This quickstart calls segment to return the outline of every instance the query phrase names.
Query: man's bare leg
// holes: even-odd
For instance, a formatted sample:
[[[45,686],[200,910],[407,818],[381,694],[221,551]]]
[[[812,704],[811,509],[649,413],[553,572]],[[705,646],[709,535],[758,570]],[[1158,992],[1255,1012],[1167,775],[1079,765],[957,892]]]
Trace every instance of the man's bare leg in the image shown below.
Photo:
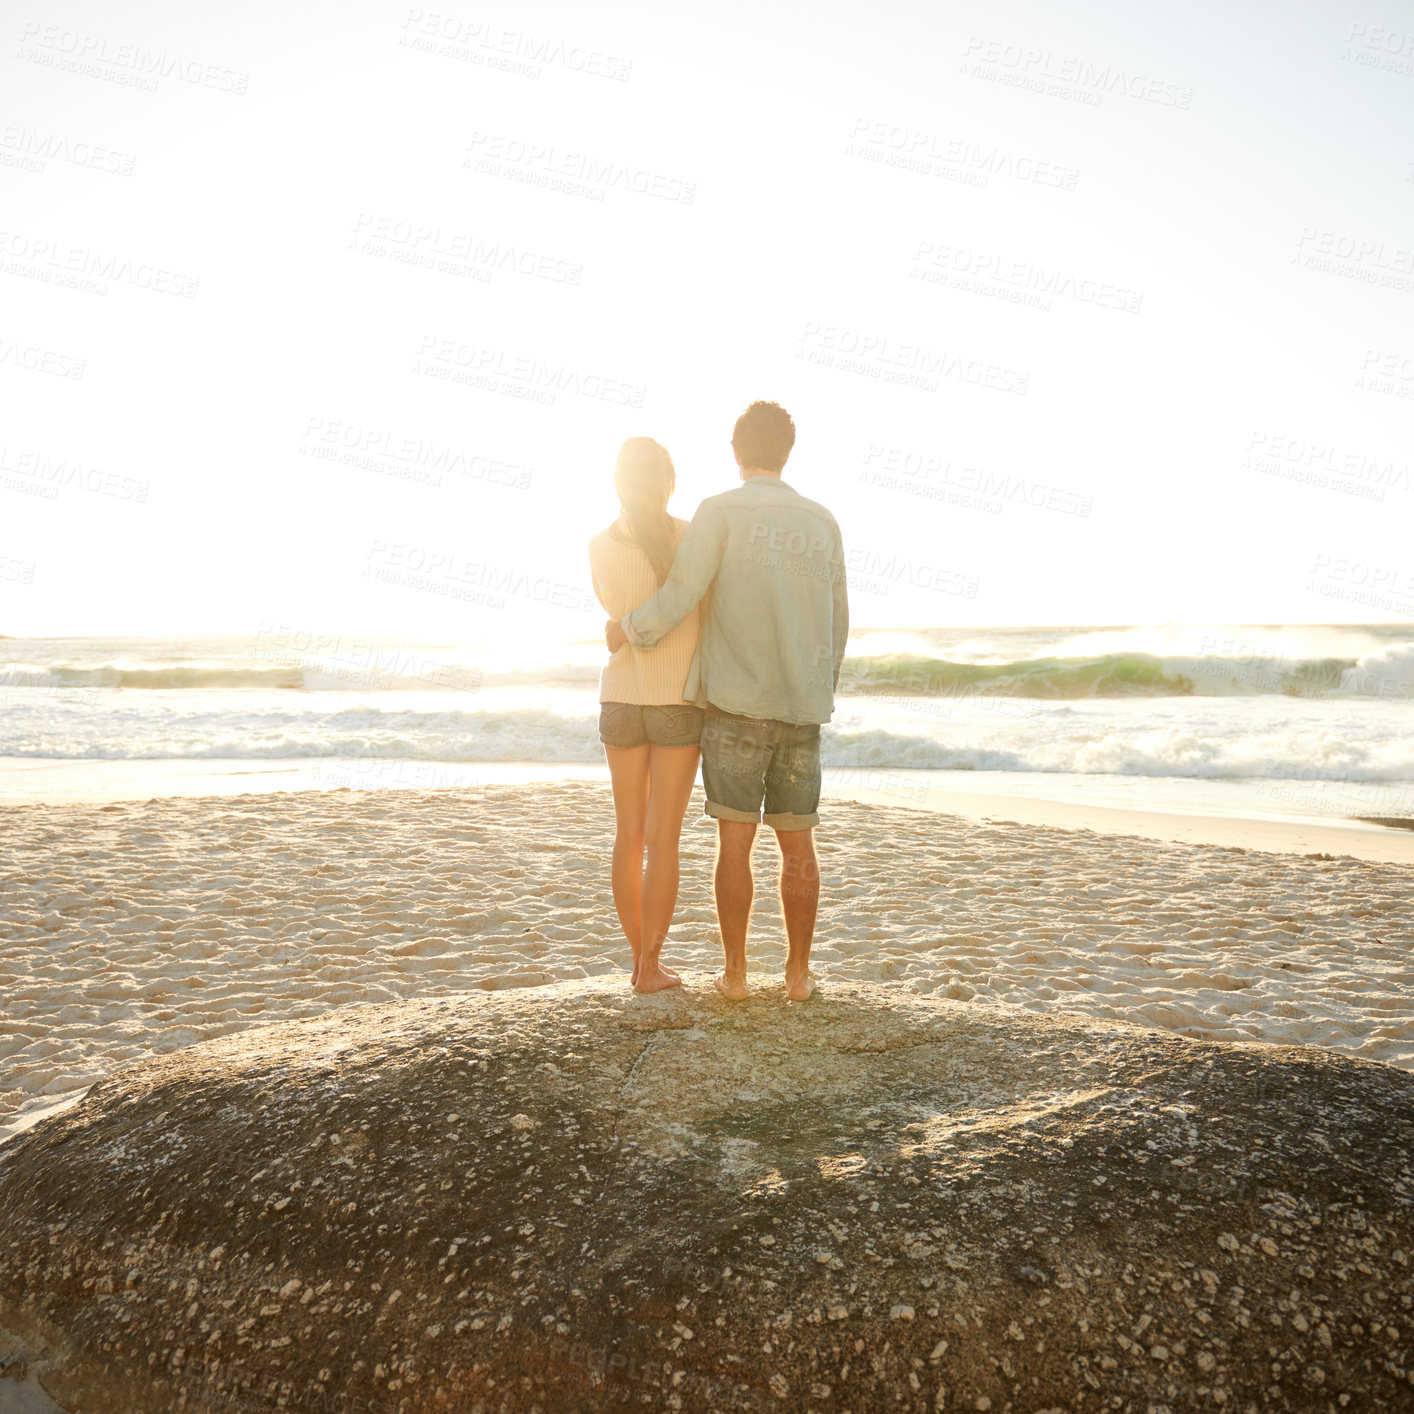
[[[747,998],[746,977],[746,939],[754,891],[751,867],[751,851],[757,827],[753,824],[718,819],[718,848],[714,877],[715,902],[724,953],[724,970],[714,984],[722,994],[733,1001]]]
[[[819,870],[813,842],[813,829],[776,832],[781,852],[780,895],[788,942],[788,954],[785,971],[787,998],[793,1001],[805,1001],[817,985],[809,972],[809,960],[818,909],[819,889]]]

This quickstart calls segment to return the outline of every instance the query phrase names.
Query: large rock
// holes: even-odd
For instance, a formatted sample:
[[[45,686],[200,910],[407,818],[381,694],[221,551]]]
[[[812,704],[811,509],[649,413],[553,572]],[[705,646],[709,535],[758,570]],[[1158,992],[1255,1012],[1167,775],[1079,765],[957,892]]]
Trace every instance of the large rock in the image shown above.
[[[323,1020],[273,1025],[136,1066],[94,1088],[82,1105],[0,1148],[0,1326],[65,1410],[567,1411],[623,1405],[689,1410],[1320,1410],[1414,1407],[1410,1361],[1414,1076],[1320,1050],[1200,1043],[1117,1024],[906,997],[880,987],[839,985],[800,1008],[763,997],[737,1009],[701,989],[639,1000],[606,979],[440,1001],[352,1009]]]

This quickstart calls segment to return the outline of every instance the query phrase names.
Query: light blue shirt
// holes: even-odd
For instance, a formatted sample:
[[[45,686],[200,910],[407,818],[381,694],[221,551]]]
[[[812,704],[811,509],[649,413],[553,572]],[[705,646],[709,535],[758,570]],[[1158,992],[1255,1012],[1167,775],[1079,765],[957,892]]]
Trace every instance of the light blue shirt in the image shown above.
[[[683,694],[685,700],[747,717],[816,725],[830,720],[848,633],[848,606],[843,547],[839,527],[830,512],[773,475],[752,476],[738,488],[704,500],[685,533],[666,582],[653,596],[621,620],[623,630],[635,647],[649,650],[705,596],[701,635]]]

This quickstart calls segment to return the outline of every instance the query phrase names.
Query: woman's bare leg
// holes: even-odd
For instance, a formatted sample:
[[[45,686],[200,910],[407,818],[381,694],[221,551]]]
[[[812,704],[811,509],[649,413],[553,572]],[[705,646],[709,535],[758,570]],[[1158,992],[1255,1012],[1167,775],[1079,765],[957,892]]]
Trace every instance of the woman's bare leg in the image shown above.
[[[680,832],[696,774],[699,755],[698,747],[649,747],[649,789],[646,822],[646,869],[643,883],[641,913],[641,965],[635,985],[642,992],[660,991],[681,981],[675,971],[660,964],[660,952],[670,928],[678,894]]]
[[[615,810],[616,830],[612,856],[611,883],[616,912],[633,956],[632,982],[636,984],[640,974],[644,843],[644,834],[649,792],[649,755],[652,748],[646,745],[628,749],[605,747],[611,778]]]

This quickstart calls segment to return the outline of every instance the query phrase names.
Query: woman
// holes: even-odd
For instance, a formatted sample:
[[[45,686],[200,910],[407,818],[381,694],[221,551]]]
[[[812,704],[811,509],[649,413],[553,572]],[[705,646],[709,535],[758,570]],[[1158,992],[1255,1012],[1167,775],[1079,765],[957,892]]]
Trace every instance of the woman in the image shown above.
[[[616,911],[633,954],[633,987],[640,992],[655,992],[680,984],[679,976],[660,962],[660,952],[670,926],[677,898],[679,837],[698,762],[703,712],[683,698],[684,685],[697,645],[700,615],[696,609],[647,653],[626,645],[615,652],[600,676],[600,736],[610,768],[616,819],[611,879]],[[613,476],[622,514],[617,521],[590,541],[589,552],[595,594],[609,615],[617,620],[647,600],[666,580],[686,524],[668,514],[667,503],[675,487],[675,471],[667,450],[650,437],[635,437],[622,443]]]

